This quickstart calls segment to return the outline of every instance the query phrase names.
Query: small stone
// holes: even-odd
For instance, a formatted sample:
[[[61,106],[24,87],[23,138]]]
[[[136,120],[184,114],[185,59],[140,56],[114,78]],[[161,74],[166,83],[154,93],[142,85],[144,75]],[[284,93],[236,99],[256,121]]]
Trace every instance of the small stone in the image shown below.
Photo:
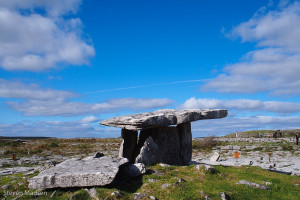
[[[148,197],[152,200],[158,200],[156,197],[151,195],[151,196]]]
[[[165,189],[169,187],[171,184],[167,183],[166,183],[162,185],[161,184],[161,188]]]
[[[205,200],[210,200],[209,196],[207,195],[205,195]]]
[[[207,171],[211,173],[214,173],[215,172],[215,168],[213,166],[209,165],[204,165],[205,172],[206,171]]]
[[[185,179],[179,178],[179,182],[178,180],[179,183],[187,182]]]
[[[111,193],[111,196],[116,196],[114,197],[121,198],[123,196],[121,192],[119,191],[115,191]]]
[[[179,180],[173,184],[173,188],[174,187],[182,183],[187,182],[187,181],[181,178],[179,178]]]
[[[214,153],[214,154],[210,159],[211,162],[214,162],[219,161],[220,157],[220,154],[217,152]]]
[[[104,154],[99,152],[97,152],[96,154],[95,152],[94,158],[99,158],[104,156]]]
[[[263,181],[261,182],[266,185],[271,185],[273,183],[269,182]]]
[[[157,182],[157,180],[155,179],[148,179],[148,182],[151,183]]]
[[[198,170],[200,170],[201,169],[203,165],[199,164],[197,165],[195,165],[194,168]]]
[[[144,164],[142,163],[137,163],[135,164],[131,164],[123,166],[122,167],[122,172],[124,172],[127,176],[134,177],[140,176],[146,173],[146,168]]]
[[[237,183],[235,184],[239,184],[248,185],[250,187],[260,189],[268,190],[272,189],[267,186],[259,184],[244,180],[241,180]]]
[[[146,171],[150,174],[154,174],[153,173],[158,176],[162,176],[165,174],[163,172],[156,170],[150,169],[150,168]]]
[[[148,195],[144,193],[134,193],[133,196],[133,200],[140,200],[146,197]]]
[[[221,192],[220,195],[221,196],[221,200],[230,200],[229,196],[224,192]]]

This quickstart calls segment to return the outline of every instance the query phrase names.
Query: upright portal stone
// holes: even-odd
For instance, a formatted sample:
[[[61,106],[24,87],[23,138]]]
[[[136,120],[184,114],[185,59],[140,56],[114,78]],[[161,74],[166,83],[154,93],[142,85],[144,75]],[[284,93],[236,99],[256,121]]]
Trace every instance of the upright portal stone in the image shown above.
[[[180,157],[182,164],[187,164],[191,161],[192,155],[192,138],[191,127],[191,123],[181,123],[183,124],[178,124],[177,127],[179,135],[180,149]]]
[[[192,142],[191,127],[190,123],[184,123],[182,124],[176,126],[178,127],[161,127],[157,128],[147,129],[141,131],[136,153],[137,156],[135,162],[139,162],[149,165],[161,162],[163,163],[179,165],[186,164],[191,160],[192,154]]]
[[[121,144],[119,152],[119,157],[123,157],[128,158],[129,161],[133,161],[134,159],[134,154],[137,144],[137,137],[138,133],[139,132],[125,129],[122,129],[121,134],[122,139],[123,137],[123,141]]]
[[[141,131],[141,135],[150,135],[143,144],[143,146],[140,151],[136,159],[136,162],[140,162],[149,165],[161,162],[169,164],[181,165],[182,163],[180,156],[180,145],[178,133],[178,129],[175,127],[159,127],[157,128],[147,129]],[[142,133],[145,131],[146,133]]]

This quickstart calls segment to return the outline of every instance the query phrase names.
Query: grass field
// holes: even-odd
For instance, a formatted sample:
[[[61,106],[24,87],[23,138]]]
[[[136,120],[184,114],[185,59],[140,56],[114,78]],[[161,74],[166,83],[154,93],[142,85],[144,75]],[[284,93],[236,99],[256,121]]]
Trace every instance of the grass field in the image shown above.
[[[204,199],[207,194],[212,200],[216,199],[220,199],[220,192],[224,192],[229,195],[232,200],[271,200],[300,200],[300,177],[286,175],[268,171],[260,168],[251,166],[233,167],[215,166],[216,172],[211,174],[203,169],[195,169],[194,165],[186,166],[177,166],[163,167],[159,165],[149,166],[146,174],[135,179],[126,179],[121,186],[95,187],[98,199],[133,199],[134,193],[145,193],[147,196],[143,199],[149,199],[150,194],[160,200],[168,199],[180,199],[185,200]],[[18,158],[25,156],[27,157],[37,155],[41,156],[52,155],[62,155],[68,157],[79,155],[83,157],[98,151],[103,152],[107,155],[111,152],[117,152],[120,144],[122,140],[120,138],[98,139],[62,139],[48,138],[50,139],[31,140],[24,142],[5,140],[0,141],[0,149],[3,153],[2,158],[10,158],[12,153],[16,153]],[[0,177],[0,199],[10,200],[15,198],[20,199],[56,199],[60,200],[69,199],[81,199],[79,200],[92,199],[84,188],[55,189],[38,191],[28,189],[28,179],[40,173],[36,172],[33,174],[19,173]],[[216,142],[212,137],[204,141],[194,141],[193,146],[194,150],[207,152],[211,151],[212,147],[219,145],[228,145],[225,143]],[[270,190],[255,189],[248,186],[235,184],[241,180],[245,180],[260,184],[270,183]],[[120,198],[110,195],[115,191],[120,191],[122,195]],[[292,149],[288,144],[282,144],[287,152]],[[167,183],[171,185],[163,189],[161,186]],[[180,178],[187,182],[176,183]]]

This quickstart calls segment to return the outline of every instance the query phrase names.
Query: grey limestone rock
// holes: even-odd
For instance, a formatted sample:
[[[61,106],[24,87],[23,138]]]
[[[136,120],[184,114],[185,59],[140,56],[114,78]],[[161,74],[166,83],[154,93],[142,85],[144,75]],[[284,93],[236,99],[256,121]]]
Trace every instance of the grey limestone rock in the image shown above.
[[[123,141],[121,144],[119,152],[119,157],[124,157],[129,159],[129,161],[133,161],[134,159],[134,154],[137,144],[137,131],[129,130],[126,129],[122,129],[121,134],[122,139],[123,137]]]
[[[99,158],[104,156],[104,154],[99,152],[98,152],[94,154],[94,158]]]
[[[148,179],[148,182],[151,183],[157,182],[159,180],[153,179]]]
[[[148,197],[152,200],[158,200],[156,197],[151,195],[151,196]]]
[[[201,168],[208,172],[213,173],[215,172],[215,168],[213,166],[205,164],[204,165],[202,164],[198,164],[194,166],[195,169],[200,170]]]
[[[134,193],[133,196],[133,200],[139,200],[144,199],[147,195],[148,194],[142,193]]]
[[[157,163],[162,163],[178,165],[182,164],[180,157],[180,144],[178,134],[178,129],[175,127],[157,127],[159,128],[154,128],[143,130],[149,132],[151,136],[148,137],[145,143],[136,159],[136,162],[144,163],[145,165],[149,165]]]
[[[221,198],[221,200],[230,200],[230,198],[225,192],[221,192],[220,194]]]
[[[220,154],[217,152],[216,151],[210,159],[210,161],[214,162],[219,161],[220,157]]]
[[[207,171],[211,173],[214,173],[215,172],[215,168],[213,166],[209,165],[204,165],[205,172],[206,171]]]
[[[199,120],[208,119],[222,118],[227,116],[227,110],[219,109],[189,109],[183,110],[167,109],[164,109],[153,112],[144,113],[138,114],[128,115],[112,118],[103,121],[99,123],[103,125],[117,127],[130,130],[135,130],[147,128],[158,127],[166,127],[171,125],[175,125],[185,123],[187,123]]]
[[[270,190],[271,188],[265,185],[263,185],[252,182],[244,180],[241,180],[235,184],[240,184],[247,185],[253,188],[261,189],[266,190]]]
[[[122,172],[128,176],[131,177],[135,177],[140,176],[146,173],[146,169],[144,164],[142,163],[138,163],[134,164],[131,164],[122,166]]]
[[[121,192],[119,191],[115,191],[111,193],[111,196],[116,196],[114,197],[121,198],[123,196]]]
[[[146,165],[150,165],[154,163],[155,163],[156,159],[155,157],[158,147],[154,142],[151,136],[149,136],[146,140],[143,146],[140,151],[139,155],[136,158],[135,162],[138,163],[142,163]]]
[[[183,124],[178,124],[177,126],[179,138],[180,148],[180,157],[182,164],[187,164],[191,161],[192,155],[192,138],[191,127],[191,123],[181,123]]]
[[[115,158],[104,156],[99,158],[89,157],[82,159],[70,159],[63,162],[53,167],[43,171],[38,175],[30,179],[29,180],[29,188],[34,189],[58,188],[78,187],[101,186],[109,184],[113,181],[115,177],[119,170],[119,166],[120,166],[129,162],[127,158]]]

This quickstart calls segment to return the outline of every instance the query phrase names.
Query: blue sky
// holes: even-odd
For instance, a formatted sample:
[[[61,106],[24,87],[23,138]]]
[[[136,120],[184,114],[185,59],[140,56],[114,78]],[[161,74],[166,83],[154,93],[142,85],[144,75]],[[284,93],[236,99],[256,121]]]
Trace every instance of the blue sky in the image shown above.
[[[36,0],[0,0],[0,135],[5,136],[101,137],[120,137],[120,129],[101,126],[97,122],[112,117],[161,109],[214,108],[229,109],[229,114],[227,118],[215,120],[205,120],[192,123],[193,136],[222,135],[238,131],[261,129],[291,129],[300,128],[300,77],[300,2],[284,0],[280,1],[259,0],[243,1],[198,1],[194,0],[130,1],[54,0],[50,1]]]

